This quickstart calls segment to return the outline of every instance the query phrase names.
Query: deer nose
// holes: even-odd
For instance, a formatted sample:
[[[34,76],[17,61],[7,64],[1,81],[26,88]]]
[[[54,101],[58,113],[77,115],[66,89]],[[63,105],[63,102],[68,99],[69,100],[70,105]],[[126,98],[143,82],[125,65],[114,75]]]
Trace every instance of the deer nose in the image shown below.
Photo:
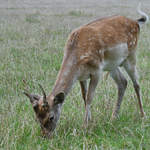
[[[42,136],[45,138],[51,138],[52,136],[52,132],[46,131],[47,130],[42,130]]]

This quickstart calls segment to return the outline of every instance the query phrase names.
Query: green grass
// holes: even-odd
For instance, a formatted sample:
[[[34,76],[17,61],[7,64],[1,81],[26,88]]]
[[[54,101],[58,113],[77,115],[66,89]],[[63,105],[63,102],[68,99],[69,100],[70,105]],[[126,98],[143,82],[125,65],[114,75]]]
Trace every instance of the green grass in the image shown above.
[[[40,20],[38,18],[40,14],[37,12],[32,14],[27,14],[25,18],[25,21],[29,23],[40,23]]]
[[[150,43],[150,25],[145,25],[141,31],[139,43],[137,51],[139,77],[144,107],[147,118],[141,119],[136,97],[130,79],[127,88],[120,112],[120,116],[117,121],[111,122],[110,119],[111,115],[117,96],[116,86],[110,77],[106,80],[104,76],[98,85],[92,105],[92,121],[91,121],[88,129],[83,128],[84,108],[84,104],[81,95],[79,84],[77,82],[68,96],[62,109],[61,117],[52,139],[46,139],[42,138],[39,125],[35,120],[35,116],[29,101],[23,94],[24,88],[34,93],[41,93],[37,83],[41,83],[48,93],[51,91],[61,64],[63,56],[63,49],[68,35],[73,28],[79,24],[84,24],[80,18],[80,16],[84,17],[83,11],[68,11],[65,16],[60,17],[52,14],[47,11],[47,15],[43,15],[41,11],[31,11],[27,13],[18,13],[19,10],[11,9],[9,14],[1,10],[1,14],[4,13],[5,17],[0,19],[1,26],[0,31],[0,114],[0,149],[9,150],[38,150],[36,149],[45,150],[70,150],[89,149],[94,150],[103,149],[110,150],[129,149],[150,150],[150,79]],[[71,21],[69,16],[76,16],[76,21]],[[12,10],[14,14],[11,16]]]
[[[91,14],[87,14],[83,11],[79,10],[73,10],[69,12],[68,15],[76,17],[82,17],[80,16],[88,17],[93,15]]]

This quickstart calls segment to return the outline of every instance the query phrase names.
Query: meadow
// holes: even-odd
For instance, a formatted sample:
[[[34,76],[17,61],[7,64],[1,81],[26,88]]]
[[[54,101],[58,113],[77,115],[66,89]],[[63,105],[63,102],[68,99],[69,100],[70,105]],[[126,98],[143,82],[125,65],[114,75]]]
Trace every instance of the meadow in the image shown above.
[[[0,150],[81,150],[116,150],[127,149],[136,150],[150,150],[150,23],[142,26],[137,51],[137,69],[139,73],[139,80],[142,94],[144,110],[146,114],[146,118],[141,118],[139,113],[138,102],[131,81],[125,72],[128,82],[128,86],[121,107],[119,118],[113,122],[110,120],[112,111],[117,99],[117,89],[115,84],[109,75],[107,79],[104,72],[96,91],[92,106],[92,120],[87,129],[83,128],[84,108],[84,103],[82,99],[79,83],[77,82],[67,97],[63,106],[61,116],[59,122],[52,139],[46,139],[41,136],[40,127],[35,120],[35,116],[29,101],[23,94],[24,89],[28,89],[30,92],[42,94],[38,86],[39,82],[47,92],[47,94],[51,92],[62,61],[64,46],[69,33],[75,28],[97,18],[117,14],[124,15],[134,19],[140,18],[136,11],[136,7],[139,1],[106,0],[98,1],[99,0],[75,1],[59,0],[54,2],[46,0],[42,1],[26,0],[22,1],[14,0],[14,2],[2,0],[0,7]],[[143,0],[143,10],[150,15],[150,1]]]

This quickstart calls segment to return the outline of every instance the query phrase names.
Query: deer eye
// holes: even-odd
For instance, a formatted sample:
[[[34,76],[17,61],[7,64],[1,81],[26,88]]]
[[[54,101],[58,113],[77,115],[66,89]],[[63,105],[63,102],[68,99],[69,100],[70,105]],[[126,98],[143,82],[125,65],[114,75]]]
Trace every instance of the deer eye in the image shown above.
[[[50,118],[50,121],[52,121],[54,120],[54,116],[50,116],[49,120]]]
[[[35,103],[33,104],[33,108],[35,111],[36,113],[38,110],[38,105],[39,104]]]

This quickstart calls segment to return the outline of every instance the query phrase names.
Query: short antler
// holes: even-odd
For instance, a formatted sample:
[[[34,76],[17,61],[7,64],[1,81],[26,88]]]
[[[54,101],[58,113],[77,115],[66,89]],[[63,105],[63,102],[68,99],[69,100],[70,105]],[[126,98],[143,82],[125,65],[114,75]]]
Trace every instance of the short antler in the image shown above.
[[[24,94],[29,98],[31,103],[33,103],[36,99],[37,101],[41,98],[40,97],[39,95],[31,94],[26,90],[22,93]]]
[[[23,94],[24,94],[29,98],[31,99],[32,97],[32,95],[27,92],[29,91],[24,91]]]
[[[31,94],[26,90],[22,93],[24,94],[29,98],[31,103],[33,103],[34,99],[32,94]]]
[[[39,86],[43,94],[43,102],[46,103],[47,103],[46,98],[46,94],[41,84],[39,84]]]

